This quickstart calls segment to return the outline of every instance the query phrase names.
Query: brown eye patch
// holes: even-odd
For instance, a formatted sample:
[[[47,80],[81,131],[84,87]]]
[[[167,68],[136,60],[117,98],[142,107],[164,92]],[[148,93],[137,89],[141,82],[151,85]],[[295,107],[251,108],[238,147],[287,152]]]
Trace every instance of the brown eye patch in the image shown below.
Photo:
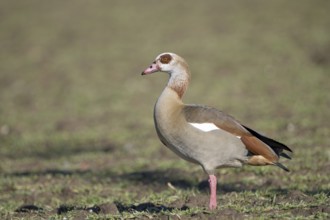
[[[168,64],[172,59],[172,56],[169,54],[165,54],[160,57],[160,62],[164,64]]]

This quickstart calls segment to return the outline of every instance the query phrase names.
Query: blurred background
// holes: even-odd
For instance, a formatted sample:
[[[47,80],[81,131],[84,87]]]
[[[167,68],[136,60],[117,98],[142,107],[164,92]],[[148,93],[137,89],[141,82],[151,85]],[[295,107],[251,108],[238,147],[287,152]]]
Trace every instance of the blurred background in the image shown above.
[[[34,217],[57,218],[61,207],[68,211],[75,207],[89,207],[105,205],[111,219],[120,206],[114,201],[120,201],[128,207],[135,203],[158,204],[162,207],[172,207],[169,215],[212,218],[225,213],[228,217],[249,218],[278,218],[278,214],[290,218],[294,215],[319,218],[329,216],[330,122],[330,0],[310,0],[288,1],[284,0],[200,1],[165,1],[71,0],[41,1],[0,0],[0,218],[5,219]],[[286,144],[294,150],[293,161],[282,161],[293,172],[285,173],[279,169],[268,167],[245,167],[241,169],[219,169],[220,209],[211,215],[204,210],[208,197],[206,177],[201,168],[180,159],[158,141],[153,122],[153,106],[167,82],[168,76],[162,73],[142,77],[141,72],[150,65],[158,54],[166,51],[175,52],[186,59],[192,72],[191,84],[184,98],[184,102],[210,105],[231,114],[245,125]],[[42,212],[19,213],[25,203],[34,209],[43,208]],[[85,212],[78,219],[85,219],[91,212]],[[135,212],[132,217],[151,213]],[[121,213],[118,218],[128,217]],[[187,206],[193,209],[180,209]]]
[[[282,141],[291,146],[299,155],[300,149],[329,145],[330,130],[329,126],[330,28],[329,1],[324,0],[310,1],[263,1],[259,0],[241,1],[185,1],[42,1],[32,0],[28,1],[0,1],[0,152],[3,162],[0,169],[22,170],[31,168],[37,162],[23,159],[36,157],[44,167],[63,167],[65,163],[47,165],[42,158],[68,158],[71,154],[82,154],[97,150],[105,151],[118,150],[128,158],[163,157],[176,160],[176,156],[161,146],[154,131],[152,114],[155,101],[166,84],[168,76],[162,73],[146,77],[139,75],[160,52],[173,51],[186,59],[192,72],[192,83],[184,99],[186,103],[206,104],[226,111],[245,124]],[[74,159],[64,159],[69,164],[76,167]],[[19,165],[12,159],[21,159]],[[147,162],[141,162],[143,166],[149,166]]]

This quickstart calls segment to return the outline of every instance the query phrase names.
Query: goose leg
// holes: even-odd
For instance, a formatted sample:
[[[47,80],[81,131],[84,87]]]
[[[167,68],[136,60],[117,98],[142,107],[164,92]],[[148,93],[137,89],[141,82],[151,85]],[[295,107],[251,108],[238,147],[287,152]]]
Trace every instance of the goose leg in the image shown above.
[[[217,184],[217,179],[215,175],[209,175],[209,181],[208,179],[210,190],[210,197],[209,208],[212,210],[216,208],[217,204],[216,190]]]

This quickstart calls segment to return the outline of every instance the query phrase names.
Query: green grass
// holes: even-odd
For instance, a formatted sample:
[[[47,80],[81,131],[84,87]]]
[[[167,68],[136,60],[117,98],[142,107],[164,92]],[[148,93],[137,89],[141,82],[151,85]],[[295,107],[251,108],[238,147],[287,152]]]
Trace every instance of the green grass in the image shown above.
[[[130,2],[108,1],[35,1],[23,2],[6,0],[0,2],[0,215],[0,219],[82,219],[126,218],[215,219],[327,219],[330,215],[330,145],[330,96],[328,91],[330,82],[330,29],[329,2],[324,0],[310,1],[238,1],[228,2],[210,1],[206,4],[198,1],[186,3],[174,1],[159,2],[143,1]],[[272,167],[245,167],[241,169],[223,169],[218,171],[219,183],[219,208],[213,212],[207,211],[208,193],[205,175],[200,167],[185,162],[161,145],[154,130],[152,117],[153,105],[168,79],[164,73],[141,78],[140,72],[151,63],[156,55],[165,51],[173,51],[183,56],[189,64],[192,72],[192,82],[184,99],[188,103],[198,103],[210,105],[228,112],[243,123],[287,144],[294,150],[293,160],[283,162],[290,168],[291,174]],[[43,211],[14,212],[23,205],[34,205]],[[95,205],[102,210],[97,214],[87,211]],[[57,214],[62,206],[73,210]]]

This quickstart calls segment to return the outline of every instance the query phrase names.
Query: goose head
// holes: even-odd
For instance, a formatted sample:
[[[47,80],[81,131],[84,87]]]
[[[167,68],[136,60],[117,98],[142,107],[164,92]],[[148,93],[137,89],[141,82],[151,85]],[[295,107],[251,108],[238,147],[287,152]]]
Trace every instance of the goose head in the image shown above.
[[[169,74],[170,78],[168,82],[167,86],[175,91],[176,91],[180,98],[182,97],[186,90],[188,86],[190,79],[190,73],[188,65],[184,59],[178,55],[174,53],[167,52],[165,53],[159,54],[150,66],[142,72],[142,75],[146,75],[151,74],[157,72],[165,72]]]
[[[142,75],[146,75],[151,74],[157,72],[165,72],[171,74],[178,72],[182,73],[183,72],[188,72],[188,66],[185,60],[177,54],[169,52],[165,52],[158,55],[150,66],[142,72]]]

